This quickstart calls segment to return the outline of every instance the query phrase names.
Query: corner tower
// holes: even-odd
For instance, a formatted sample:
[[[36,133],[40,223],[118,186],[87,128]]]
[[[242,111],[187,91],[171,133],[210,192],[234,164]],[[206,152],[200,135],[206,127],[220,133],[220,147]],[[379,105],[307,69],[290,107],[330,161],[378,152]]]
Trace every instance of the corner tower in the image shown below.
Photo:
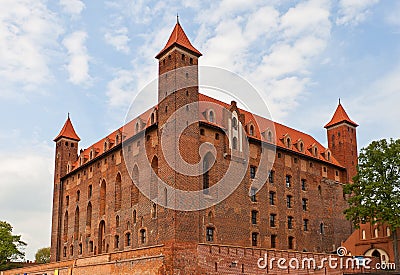
[[[76,133],[73,126],[71,121],[69,115],[63,127],[60,132],[54,140],[56,144],[55,169],[54,177],[55,183],[59,181],[62,177],[66,175],[72,167],[72,164],[77,160],[78,156],[78,143],[80,140],[79,136]]]
[[[327,130],[328,147],[331,151],[334,157],[338,160],[340,164],[346,168],[347,172],[347,182],[352,182],[352,178],[358,173],[356,169],[358,161],[356,127],[357,129],[358,124],[351,120],[344,109],[339,99],[338,106],[332,118],[329,123],[324,126]]]
[[[60,180],[72,169],[72,165],[78,158],[78,143],[80,139],[76,133],[68,114],[68,117],[63,127],[60,132],[54,140],[56,144],[55,157],[55,163],[53,195],[52,223],[51,244],[51,262],[60,261],[61,243],[61,225],[62,215],[63,191],[63,182]]]

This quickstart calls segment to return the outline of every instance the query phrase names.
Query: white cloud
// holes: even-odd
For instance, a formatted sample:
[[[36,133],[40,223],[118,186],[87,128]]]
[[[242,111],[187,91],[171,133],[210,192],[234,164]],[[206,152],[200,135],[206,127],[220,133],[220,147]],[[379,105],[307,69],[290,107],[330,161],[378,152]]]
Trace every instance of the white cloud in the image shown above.
[[[13,97],[13,92],[18,98],[23,92],[35,90],[39,85],[47,82],[52,78],[52,74],[49,65],[58,46],[57,41],[63,30],[55,14],[47,8],[44,0],[3,0],[1,4],[3,8],[0,11],[0,81],[0,97]],[[23,88],[20,88],[16,91],[10,92],[12,85],[18,85]]]
[[[81,14],[81,13],[85,7],[85,5],[82,1],[78,0],[60,0],[59,3],[63,10],[65,12],[72,15],[77,15]]]
[[[369,8],[370,8],[379,2],[379,0],[341,0],[339,3],[339,10],[338,12],[339,16],[335,22],[339,25],[357,25],[365,20],[367,16],[370,12]]]
[[[128,34],[128,30],[126,27],[122,27],[118,29],[113,29],[106,32],[104,37],[106,42],[111,45],[118,51],[128,54],[130,51],[128,44],[129,40]]]
[[[89,56],[85,44],[87,37],[87,33],[83,31],[77,31],[64,38],[63,43],[68,52],[69,62],[67,68],[69,75],[69,81],[75,84],[87,84],[90,79],[89,70]]]
[[[110,106],[114,107],[125,106],[132,101],[135,92],[136,86],[135,79],[134,75],[132,71],[125,70],[121,70],[117,72],[115,77],[108,83],[107,88],[107,94],[109,101]]]
[[[2,209],[0,216],[0,220],[5,220],[12,224],[14,228],[13,234],[22,234],[22,239],[28,243],[26,254],[27,258],[32,260],[37,249],[42,247],[49,246],[50,241],[51,219],[51,208],[53,181],[52,177],[53,171],[53,149],[48,146],[36,146],[31,144],[31,148],[25,147],[20,150],[8,153],[4,152],[0,153],[0,209]]]

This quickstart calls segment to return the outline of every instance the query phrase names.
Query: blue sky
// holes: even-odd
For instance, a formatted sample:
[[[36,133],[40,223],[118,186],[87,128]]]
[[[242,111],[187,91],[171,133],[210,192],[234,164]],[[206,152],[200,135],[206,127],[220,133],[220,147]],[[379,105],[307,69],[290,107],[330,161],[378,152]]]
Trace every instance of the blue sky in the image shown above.
[[[359,148],[374,140],[382,138],[399,138],[400,93],[400,1],[358,0],[278,1],[236,0],[214,1],[131,1],[125,0],[101,1],[61,0],[54,1],[38,0],[2,0],[2,6],[8,8],[0,10],[0,114],[3,119],[0,130],[0,219],[13,223],[15,232],[21,234],[28,243],[27,258],[31,259],[38,248],[49,246],[54,152],[53,138],[59,133],[69,111],[75,128],[81,139],[80,147],[87,147],[123,124],[125,113],[135,94],[157,76],[157,63],[154,57],[165,44],[174,26],[178,11],[181,24],[195,47],[203,53],[199,64],[221,67],[237,73],[252,83],[264,98],[275,120],[313,135],[322,143],[326,144],[324,125],[333,114],[339,97],[351,118],[359,124],[358,133]]]

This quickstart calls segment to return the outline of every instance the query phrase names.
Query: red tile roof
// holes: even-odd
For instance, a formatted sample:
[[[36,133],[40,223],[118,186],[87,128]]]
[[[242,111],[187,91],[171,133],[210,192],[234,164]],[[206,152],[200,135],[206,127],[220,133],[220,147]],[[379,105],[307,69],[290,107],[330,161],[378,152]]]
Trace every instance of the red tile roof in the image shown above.
[[[76,133],[69,117],[69,115],[61,131],[60,132],[54,140],[55,141],[63,137],[66,138],[72,139],[78,141],[80,141],[80,139],[78,135]]]
[[[347,122],[352,125],[356,127],[358,126],[358,124],[351,120],[344,109],[340,102],[330,122],[325,125],[324,127],[327,128],[338,124],[342,122]]]
[[[302,132],[254,114],[242,109],[238,109],[240,114],[244,114],[245,120],[245,126],[253,123],[255,131],[253,136],[248,135],[249,137],[267,142],[269,142],[266,137],[262,133],[269,129],[273,134],[273,139],[271,143],[276,144],[277,147],[292,151],[298,154],[301,154],[311,158],[330,163],[338,167],[344,168],[332,155],[328,161],[326,154],[327,149],[311,136]],[[137,134],[135,128],[138,121],[141,125],[140,130],[141,131],[152,125],[149,119],[152,113],[156,112],[158,105],[146,111],[123,126],[97,142],[91,146],[82,151],[83,156],[89,156],[91,150],[93,149],[95,153],[94,158],[103,154],[112,148],[117,145],[116,140],[117,133],[122,135],[118,144],[123,141]],[[199,96],[199,114],[201,122],[216,126],[221,128],[223,117],[222,112],[215,110],[215,122],[213,123],[208,121],[206,115],[207,111],[213,106],[208,103],[216,104],[229,110],[231,105],[200,93]],[[291,143],[290,149],[285,142],[285,137],[290,136]],[[73,171],[80,166],[79,159],[73,164]],[[104,150],[104,143],[109,140],[111,146]],[[296,146],[298,142],[303,142],[303,151],[300,151],[300,146]],[[314,155],[311,149],[316,147],[318,150],[318,154]]]
[[[157,54],[156,58],[160,58],[162,54],[175,45],[178,45],[187,49],[192,52],[192,53],[198,57],[202,55],[190,42],[179,22],[177,22],[171,34],[167,43],[163,49]]]

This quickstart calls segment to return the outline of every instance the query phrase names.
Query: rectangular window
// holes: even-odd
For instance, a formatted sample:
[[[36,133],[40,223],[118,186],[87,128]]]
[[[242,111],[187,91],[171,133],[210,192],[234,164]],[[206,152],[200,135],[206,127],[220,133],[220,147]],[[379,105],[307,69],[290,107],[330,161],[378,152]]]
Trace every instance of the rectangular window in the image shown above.
[[[286,186],[286,187],[290,187],[291,185],[291,176],[290,175],[286,175],[286,180],[285,178]]]
[[[271,248],[276,248],[277,236],[278,235],[271,235]]]
[[[250,178],[253,179],[255,178],[256,172],[256,167],[254,166],[250,166]]]
[[[271,205],[275,205],[275,195],[276,193],[272,191],[270,192],[269,193],[269,204]]]
[[[213,242],[214,238],[214,228],[210,227],[209,226],[206,230],[206,241],[211,242]]]
[[[69,206],[69,197],[67,194],[66,199],[66,206]]]
[[[305,179],[301,179],[301,187],[303,191],[306,191],[306,180]]]
[[[251,200],[252,202],[256,202],[257,200],[256,196],[257,190],[258,189],[252,188],[251,188],[250,192]]]
[[[304,198],[302,200],[302,205],[303,211],[307,211],[308,205],[308,200]]]
[[[294,249],[294,237],[290,236],[288,238],[288,249]]]
[[[257,224],[257,218],[258,212],[255,210],[254,209],[251,213],[251,218],[252,224]]]
[[[287,197],[287,208],[292,208],[292,197],[293,196],[289,195]]]
[[[309,223],[308,219],[304,219],[303,222],[303,229],[304,231],[308,231],[308,221]]]
[[[289,216],[288,217],[288,229],[293,229],[293,217]]]
[[[254,232],[252,234],[252,246],[257,246],[258,244],[258,233]]]
[[[274,183],[274,176],[275,172],[271,170],[269,173],[269,178],[268,176],[269,182],[270,183]]]
[[[270,227],[275,227],[276,225],[276,214],[270,214]]]

